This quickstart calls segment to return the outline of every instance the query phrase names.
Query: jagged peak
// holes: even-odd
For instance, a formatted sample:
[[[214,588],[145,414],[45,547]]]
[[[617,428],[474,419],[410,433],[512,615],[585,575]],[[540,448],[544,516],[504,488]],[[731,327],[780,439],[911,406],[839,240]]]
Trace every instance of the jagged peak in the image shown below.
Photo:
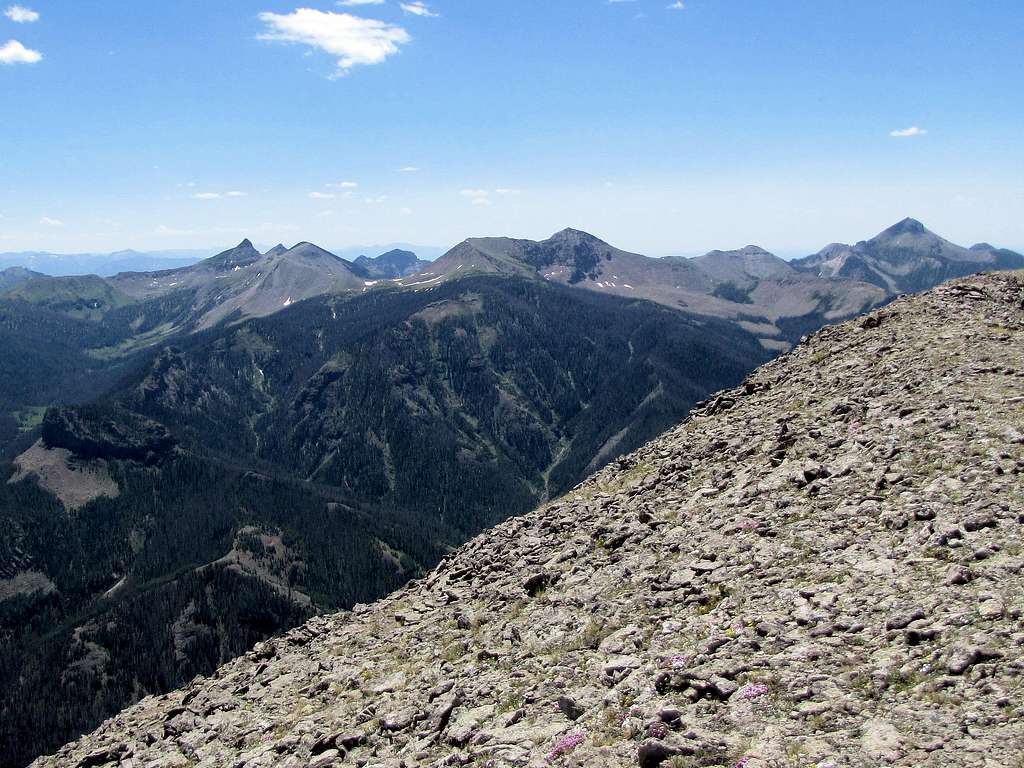
[[[264,254],[266,256],[272,257],[279,256],[288,251],[287,247],[280,243],[279,243]]]
[[[242,266],[252,263],[259,258],[261,258],[261,254],[256,250],[249,239],[245,239],[233,248],[229,249],[210,258],[205,263],[218,267],[225,267]]]

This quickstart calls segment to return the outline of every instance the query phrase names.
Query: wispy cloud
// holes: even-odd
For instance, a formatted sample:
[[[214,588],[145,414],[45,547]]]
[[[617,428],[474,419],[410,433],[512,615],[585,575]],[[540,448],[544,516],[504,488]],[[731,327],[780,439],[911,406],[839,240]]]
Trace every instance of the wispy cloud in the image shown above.
[[[43,57],[40,52],[25,47],[19,41],[11,40],[0,47],[0,64],[8,65],[21,64],[33,64],[41,61]]]
[[[928,130],[915,126],[908,127],[910,128],[891,131],[889,135],[896,138],[905,138],[922,136],[928,134]]]
[[[338,74],[345,74],[354,66],[379,64],[399,52],[399,46],[411,42],[411,36],[402,27],[378,20],[363,18],[344,13],[335,13],[306,8],[300,8],[289,14],[260,13],[258,18],[267,25],[268,31],[258,37],[262,40],[303,44],[323,51],[337,58]]]
[[[192,195],[193,199],[202,200],[216,200],[224,198],[235,199],[249,196],[247,192],[237,190],[233,190],[222,193],[220,192],[209,191],[196,193]]]
[[[399,172],[406,173],[415,173],[421,170],[419,167],[411,166],[406,166],[399,169],[398,168]]]
[[[464,189],[460,191],[460,195],[468,199],[474,206],[492,206],[493,202],[490,197],[490,191],[482,189]]]
[[[39,223],[45,226],[55,228],[59,228],[65,226],[63,221],[53,218],[46,216],[40,217]]]
[[[433,11],[426,3],[419,0],[414,0],[411,2],[404,2],[400,4],[401,9],[406,13],[422,17],[437,17],[440,15]]]
[[[358,187],[358,183],[353,181],[340,181],[342,182],[330,183],[326,184],[327,188],[346,189],[354,189]]]
[[[308,193],[308,198],[314,200],[320,200],[333,199],[336,197],[334,194],[315,191]]]
[[[686,5],[680,0],[675,0],[677,1],[668,5],[666,9],[673,10],[686,10]]]
[[[32,23],[38,21],[40,17],[40,13],[20,5],[12,5],[5,10],[4,15],[11,20],[17,23]]]

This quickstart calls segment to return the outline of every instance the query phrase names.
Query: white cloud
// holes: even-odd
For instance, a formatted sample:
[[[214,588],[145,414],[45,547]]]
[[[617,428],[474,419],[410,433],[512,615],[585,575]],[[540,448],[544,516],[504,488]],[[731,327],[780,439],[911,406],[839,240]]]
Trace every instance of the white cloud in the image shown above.
[[[248,193],[243,191],[234,190],[221,193],[212,191],[196,193],[192,195],[193,199],[202,200],[216,200],[224,198],[231,198],[235,199],[240,198],[247,197]],[[194,186],[191,182],[188,186]]]
[[[358,187],[358,183],[353,181],[342,181],[335,183],[329,183],[325,185],[329,188],[346,189],[354,189]]]
[[[667,6],[667,9],[672,10],[682,10],[686,9],[686,5],[680,0],[676,0],[676,1]]]
[[[60,220],[46,216],[43,216],[39,221],[40,224],[49,227],[59,228],[64,226],[64,222]]]
[[[420,0],[412,0],[412,2],[402,3],[399,5],[404,12],[422,17],[438,17],[439,14],[431,10],[428,5]]]
[[[399,172],[406,173],[415,173],[420,171],[421,169],[417,167],[413,166],[407,166],[399,169]]]
[[[889,136],[899,138],[905,138],[922,136],[928,134],[928,131],[917,126],[912,126],[905,129],[891,131]]]
[[[490,191],[482,189],[464,189],[460,191],[460,195],[470,200],[471,204],[478,206],[490,206],[494,204],[490,197]]]
[[[289,14],[260,13],[259,17],[268,27],[269,31],[258,37],[262,40],[303,44],[321,50],[336,57],[339,74],[346,74],[353,66],[381,64],[389,57],[399,52],[399,46],[411,42],[411,36],[401,27],[378,20],[363,18],[344,13],[335,13],[306,8],[300,8]]]
[[[335,215],[335,211],[331,210],[323,210],[314,215],[318,218],[325,218],[330,217]]]
[[[38,62],[43,58],[42,54],[37,51],[26,48],[19,42],[15,40],[10,40],[5,44],[0,47],[0,64],[10,65],[22,63],[27,64],[33,64]]]
[[[333,199],[337,196],[331,193],[327,193],[313,191],[308,194],[309,199],[316,200]]]
[[[32,23],[38,21],[40,17],[39,13],[35,11],[19,5],[11,5],[4,13],[5,16],[16,23]]]
[[[520,190],[511,188],[499,188],[495,190],[495,194],[502,196],[507,196],[518,195],[522,192]]]
[[[404,207],[400,209],[400,211],[401,215],[405,216],[409,216],[413,214],[413,210],[408,207]]]

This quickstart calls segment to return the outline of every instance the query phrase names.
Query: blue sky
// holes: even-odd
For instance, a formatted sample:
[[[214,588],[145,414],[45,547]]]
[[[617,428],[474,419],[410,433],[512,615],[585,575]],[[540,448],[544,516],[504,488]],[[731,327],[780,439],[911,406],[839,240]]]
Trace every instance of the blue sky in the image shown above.
[[[685,8],[670,8],[671,0],[433,0],[429,3],[168,0],[164,2],[21,0],[17,7],[0,2],[0,104],[0,250],[41,249],[64,251],[214,247],[249,237],[261,243],[309,239],[328,246],[400,241],[447,245],[477,234],[541,237],[567,226],[586,229],[624,248],[653,254],[690,253],[754,243],[788,254],[810,252],[833,240],[856,241],[910,214],[952,240],[1024,247],[1024,69],[1021,56],[1024,4],[1017,0],[775,0],[684,0]]]

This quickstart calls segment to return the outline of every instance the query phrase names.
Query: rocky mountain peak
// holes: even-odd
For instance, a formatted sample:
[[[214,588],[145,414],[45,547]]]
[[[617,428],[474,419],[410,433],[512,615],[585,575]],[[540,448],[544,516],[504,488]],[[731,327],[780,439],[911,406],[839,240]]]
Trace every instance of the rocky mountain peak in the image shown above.
[[[775,257],[770,252],[756,245],[748,245],[738,251],[740,254],[746,256],[764,256]]]
[[[250,240],[245,239],[235,247],[214,256],[199,264],[222,270],[229,270],[238,267],[245,267],[259,260],[262,256],[259,251],[255,249]]]
[[[344,263],[343,260],[327,250],[307,241],[304,241],[297,244],[285,252],[284,256],[291,258],[301,259],[307,261],[324,261],[334,264],[338,262]]]
[[[1017,490],[1024,462],[1021,404],[1024,394],[1024,283],[1011,273],[966,278],[816,334],[792,352],[696,408],[688,421],[601,471],[562,498],[487,532],[449,555],[434,573],[379,602],[344,614],[320,617],[171,695],[144,700],[36,766],[160,765],[577,766],[604,768],[711,765],[769,768],[791,765],[1013,765],[1024,752],[1024,720],[1013,704],[1024,672],[1024,502]]]
[[[369,278],[378,279],[396,279],[412,275],[424,268],[429,262],[422,261],[411,251],[399,249],[394,249],[374,258],[363,255],[357,258],[353,263],[354,267],[362,274]]]
[[[584,231],[571,228],[567,228],[554,234],[545,242],[553,245],[570,246],[574,246],[583,245],[593,247],[599,247],[610,248],[609,244],[595,236]]]
[[[278,244],[266,252],[265,256],[273,258],[282,255],[288,251],[288,248],[282,244]]]
[[[910,235],[920,236],[921,235],[933,235],[920,221],[908,217],[885,230],[873,239],[875,241],[888,240],[897,238],[901,236]]]

